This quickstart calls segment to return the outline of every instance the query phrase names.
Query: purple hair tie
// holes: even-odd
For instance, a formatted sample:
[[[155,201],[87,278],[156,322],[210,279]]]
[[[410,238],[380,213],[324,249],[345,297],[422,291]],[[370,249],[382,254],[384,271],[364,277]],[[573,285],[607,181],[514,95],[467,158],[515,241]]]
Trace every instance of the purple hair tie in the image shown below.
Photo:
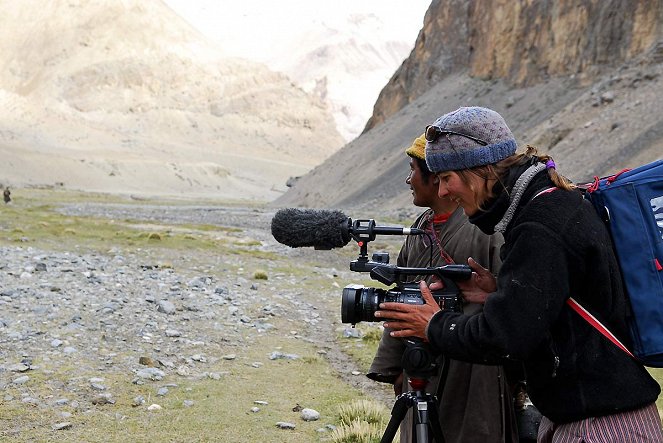
[[[556,166],[555,162],[551,159],[547,161],[546,164],[545,163],[547,169],[555,169],[556,167]]]

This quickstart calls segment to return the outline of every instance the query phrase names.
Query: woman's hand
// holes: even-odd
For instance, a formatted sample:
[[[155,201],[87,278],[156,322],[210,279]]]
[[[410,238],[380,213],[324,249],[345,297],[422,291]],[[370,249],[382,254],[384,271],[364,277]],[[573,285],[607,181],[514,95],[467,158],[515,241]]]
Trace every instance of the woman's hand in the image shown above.
[[[421,281],[419,285],[425,304],[417,305],[389,302],[380,304],[380,310],[375,312],[375,317],[385,319],[384,327],[393,330],[389,333],[393,337],[407,337],[412,336],[427,340],[425,332],[429,321],[431,317],[441,309],[433,297],[430,290],[424,281]]]
[[[472,268],[473,272],[471,278],[465,281],[457,281],[456,283],[462,293],[464,300],[469,303],[477,303],[484,304],[489,294],[496,291],[497,286],[495,277],[485,268],[478,264],[475,260],[470,257],[468,260],[468,265]]]

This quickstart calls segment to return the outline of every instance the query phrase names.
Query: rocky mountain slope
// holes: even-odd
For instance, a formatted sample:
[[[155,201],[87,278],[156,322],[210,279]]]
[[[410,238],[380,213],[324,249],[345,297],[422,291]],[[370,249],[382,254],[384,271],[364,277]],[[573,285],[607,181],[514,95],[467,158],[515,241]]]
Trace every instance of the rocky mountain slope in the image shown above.
[[[521,147],[531,143],[554,155],[560,171],[577,182],[660,158],[663,152],[663,0],[640,0],[632,2],[608,1],[557,0],[552,2],[436,0],[431,4],[413,51],[383,90],[364,133],[299,181],[295,187],[274,203],[278,206],[355,207],[388,209],[411,208],[410,192],[404,182],[408,169],[404,148],[440,115],[465,105],[488,106],[503,114]]]
[[[269,200],[283,193],[288,176],[304,174],[344,143],[322,102],[293,85],[288,78],[256,63],[220,57],[222,52],[160,1],[119,0],[26,2],[0,1],[0,55],[0,180],[3,184],[59,186],[94,191],[138,194],[189,195]]]

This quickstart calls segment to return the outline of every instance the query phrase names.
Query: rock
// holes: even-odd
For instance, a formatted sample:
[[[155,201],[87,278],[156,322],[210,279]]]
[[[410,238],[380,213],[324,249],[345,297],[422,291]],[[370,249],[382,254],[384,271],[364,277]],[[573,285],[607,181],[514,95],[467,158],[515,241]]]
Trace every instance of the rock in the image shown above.
[[[115,404],[115,401],[110,393],[104,393],[96,396],[92,398],[91,402],[96,405],[100,405]]]
[[[165,376],[165,372],[159,369],[155,368],[145,368],[137,371],[136,376],[142,379],[147,379],[151,380],[156,381],[162,380]]]
[[[61,430],[68,429],[72,427],[72,423],[70,422],[60,422],[62,423],[57,423],[52,426],[52,429],[58,431],[56,430]]]
[[[319,420],[320,416],[319,412],[313,409],[307,408],[303,408],[300,415],[303,421],[314,421]]]
[[[12,380],[12,382],[13,384],[18,385],[22,385],[26,383],[30,380],[30,377],[26,375],[25,375]]]
[[[29,370],[30,368],[31,367],[22,363],[18,363],[10,366],[6,368],[7,371],[14,372],[25,372]]]
[[[175,314],[176,310],[176,309],[175,305],[171,302],[167,300],[160,300],[157,305],[157,311],[160,312],[170,315]]]
[[[277,422],[276,425],[280,429],[293,430],[296,428],[295,424],[287,422]]]
[[[279,351],[274,351],[269,355],[270,360],[284,359],[291,360],[296,360],[300,358],[298,355],[294,354],[286,354]]]
[[[141,356],[139,359],[139,364],[150,367],[157,367],[159,366],[159,362],[151,358],[152,357]]]

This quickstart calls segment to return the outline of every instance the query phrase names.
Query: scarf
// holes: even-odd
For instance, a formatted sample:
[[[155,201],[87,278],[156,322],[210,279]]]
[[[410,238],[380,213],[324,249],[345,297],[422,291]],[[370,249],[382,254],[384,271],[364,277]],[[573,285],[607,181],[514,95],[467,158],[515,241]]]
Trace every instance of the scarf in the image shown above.
[[[519,204],[523,194],[528,185],[537,174],[546,169],[545,164],[538,162],[538,157],[533,157],[530,161],[523,165],[511,168],[501,182],[498,182],[493,189],[495,196],[483,204],[481,209],[474,215],[469,217],[469,221],[479,227],[482,232],[491,235],[497,232],[504,233],[513,217]]]

